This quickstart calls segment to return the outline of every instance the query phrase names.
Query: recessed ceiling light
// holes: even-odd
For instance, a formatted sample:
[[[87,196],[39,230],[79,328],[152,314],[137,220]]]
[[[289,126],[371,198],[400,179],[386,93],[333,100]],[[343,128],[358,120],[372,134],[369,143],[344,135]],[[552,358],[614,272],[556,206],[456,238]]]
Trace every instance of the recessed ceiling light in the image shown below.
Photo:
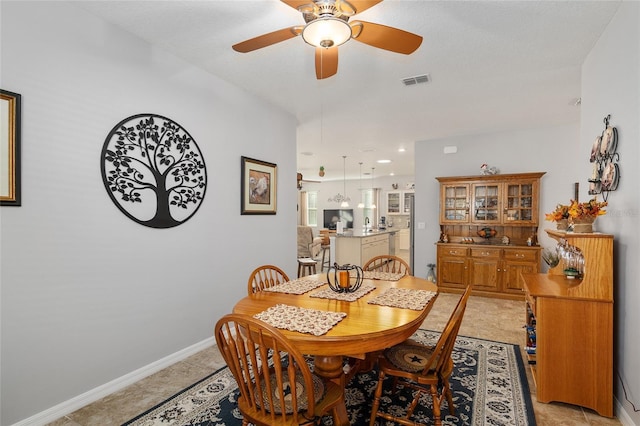
[[[393,176],[396,174],[392,172],[388,175]]]
[[[377,163],[382,164],[386,164],[391,163],[391,160],[385,159],[380,159],[382,160],[377,160]]]
[[[404,148],[400,148],[399,147],[398,152],[404,152],[407,150]]]

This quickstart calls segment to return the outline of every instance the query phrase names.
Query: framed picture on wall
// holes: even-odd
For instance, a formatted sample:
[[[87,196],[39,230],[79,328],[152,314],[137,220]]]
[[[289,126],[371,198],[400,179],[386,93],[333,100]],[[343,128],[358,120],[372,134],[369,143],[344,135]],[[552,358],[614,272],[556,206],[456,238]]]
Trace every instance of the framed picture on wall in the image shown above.
[[[21,206],[21,187],[20,140],[21,112],[21,95],[0,89],[0,117],[1,121],[0,126],[0,205],[5,206]]]
[[[277,165],[275,164],[242,156],[241,161],[241,214],[245,215],[250,214],[276,214],[277,186]]]

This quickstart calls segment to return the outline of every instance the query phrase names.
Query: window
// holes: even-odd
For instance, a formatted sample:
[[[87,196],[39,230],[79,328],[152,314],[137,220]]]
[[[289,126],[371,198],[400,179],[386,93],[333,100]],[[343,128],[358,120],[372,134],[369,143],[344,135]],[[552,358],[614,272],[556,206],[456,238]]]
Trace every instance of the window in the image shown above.
[[[377,195],[378,193],[377,189],[363,189],[362,192],[363,201],[364,203],[363,216],[369,218],[370,222],[373,226],[377,226],[378,221],[377,210],[378,209],[372,206],[378,206],[379,202],[377,199]]]
[[[306,196],[306,204],[307,208],[306,221],[308,226],[312,226],[317,227],[318,225],[318,220],[317,197],[317,191],[307,191]]]

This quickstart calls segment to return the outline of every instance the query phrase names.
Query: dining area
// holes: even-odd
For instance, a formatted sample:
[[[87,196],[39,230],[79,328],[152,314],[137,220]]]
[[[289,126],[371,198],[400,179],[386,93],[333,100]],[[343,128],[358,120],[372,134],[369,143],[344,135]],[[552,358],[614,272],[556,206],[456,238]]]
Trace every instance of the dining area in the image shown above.
[[[333,425],[350,425],[345,400],[345,389],[352,378],[360,372],[376,370],[379,375],[374,397],[366,403],[372,406],[369,424],[374,425],[379,418],[406,424],[414,424],[411,416],[423,393],[429,394],[433,401],[433,424],[441,424],[440,407],[445,400],[451,415],[455,409],[448,383],[452,368],[451,354],[470,292],[470,288],[461,296],[438,340],[432,345],[426,346],[411,340],[411,336],[423,325],[439,295],[437,287],[433,282],[412,275],[409,266],[401,259],[388,255],[372,259],[361,266],[335,264],[328,272],[291,279],[276,265],[262,265],[250,274],[246,296],[235,303],[230,312],[216,322],[215,333],[217,346],[238,384],[239,394],[237,402],[245,424],[318,424],[323,416],[331,416]],[[384,411],[381,402],[382,387],[386,377],[393,377],[417,383],[415,397],[408,405],[403,419]]]

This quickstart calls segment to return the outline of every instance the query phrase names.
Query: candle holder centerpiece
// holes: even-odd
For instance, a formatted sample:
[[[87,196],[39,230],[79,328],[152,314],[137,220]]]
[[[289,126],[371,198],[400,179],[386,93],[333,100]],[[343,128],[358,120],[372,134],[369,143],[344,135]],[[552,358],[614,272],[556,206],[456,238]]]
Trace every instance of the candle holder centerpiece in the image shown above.
[[[340,293],[349,293],[354,292],[359,289],[362,284],[364,272],[360,266],[347,264],[339,266],[336,262],[332,267],[330,267],[327,273],[327,281],[330,288],[334,291]],[[351,271],[356,271],[353,275]]]

